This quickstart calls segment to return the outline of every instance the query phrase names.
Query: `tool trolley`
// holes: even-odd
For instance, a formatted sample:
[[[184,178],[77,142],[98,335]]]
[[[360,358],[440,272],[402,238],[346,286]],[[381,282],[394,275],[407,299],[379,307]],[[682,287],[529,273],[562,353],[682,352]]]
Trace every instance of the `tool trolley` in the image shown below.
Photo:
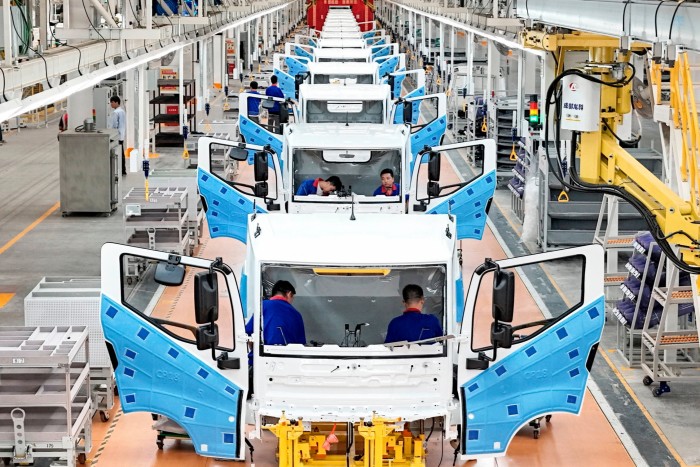
[[[77,462],[83,463],[87,453],[92,449],[91,428],[92,400],[90,393],[90,373],[88,335],[87,326],[61,326],[57,327],[0,327],[0,456],[6,464],[31,464],[38,458],[53,458],[51,466],[75,466]]]

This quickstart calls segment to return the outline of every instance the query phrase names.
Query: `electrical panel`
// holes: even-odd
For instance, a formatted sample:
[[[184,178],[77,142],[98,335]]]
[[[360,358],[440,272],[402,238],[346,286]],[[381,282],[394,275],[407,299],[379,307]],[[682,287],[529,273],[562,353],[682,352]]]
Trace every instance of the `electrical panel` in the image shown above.
[[[600,98],[601,90],[600,85],[577,75],[567,75],[562,80],[561,129],[574,131],[585,132],[598,131],[600,123]]]

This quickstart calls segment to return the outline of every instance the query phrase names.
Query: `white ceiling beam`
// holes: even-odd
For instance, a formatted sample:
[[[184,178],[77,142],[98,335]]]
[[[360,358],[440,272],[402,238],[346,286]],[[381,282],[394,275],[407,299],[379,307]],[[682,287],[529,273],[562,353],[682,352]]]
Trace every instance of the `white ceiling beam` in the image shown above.
[[[140,28],[132,29],[116,29],[104,28],[97,31],[91,28],[86,29],[70,28],[67,29],[57,28],[54,35],[60,40],[72,40],[76,39],[99,40],[105,39],[110,40],[156,40],[163,39],[169,36],[165,30],[161,29],[144,29]]]

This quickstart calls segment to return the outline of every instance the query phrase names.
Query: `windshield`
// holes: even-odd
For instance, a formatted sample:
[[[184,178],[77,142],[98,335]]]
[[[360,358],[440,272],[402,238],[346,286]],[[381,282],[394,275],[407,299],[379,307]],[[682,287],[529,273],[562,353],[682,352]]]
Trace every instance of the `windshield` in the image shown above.
[[[319,178],[326,180],[333,176],[339,177],[345,192],[358,195],[371,196],[382,186],[382,171],[389,169],[393,178],[393,184],[400,188],[401,178],[401,149],[373,150],[331,150],[297,149],[293,153],[293,179],[294,201],[319,201],[321,197],[317,196],[300,196],[309,192],[300,192],[301,185],[305,182]],[[393,196],[381,198],[393,202],[400,202],[400,192]]]
[[[445,265],[434,265],[414,267],[332,268],[327,267],[315,268],[284,265],[264,265],[262,269],[262,287],[261,296],[265,299],[269,297],[273,286],[277,281],[289,281],[296,290],[292,304],[302,317],[307,345],[337,345],[345,347],[362,347],[385,342],[390,321],[402,315],[405,308],[401,292],[408,284],[415,284],[422,289],[425,300],[421,314],[435,316],[440,326],[444,330],[446,271]],[[421,338],[432,337],[428,331],[418,334]],[[267,320],[263,314],[263,324]]]
[[[384,123],[384,101],[333,101],[309,100],[306,104],[306,117],[305,119],[307,123],[368,123],[379,124]]]
[[[315,74],[313,84],[343,84],[347,85],[358,84],[375,84],[373,78],[373,74]]]
[[[328,57],[326,58],[319,58],[318,62],[354,62],[367,63],[367,59],[363,58],[346,58],[340,57],[336,58],[332,57]]]

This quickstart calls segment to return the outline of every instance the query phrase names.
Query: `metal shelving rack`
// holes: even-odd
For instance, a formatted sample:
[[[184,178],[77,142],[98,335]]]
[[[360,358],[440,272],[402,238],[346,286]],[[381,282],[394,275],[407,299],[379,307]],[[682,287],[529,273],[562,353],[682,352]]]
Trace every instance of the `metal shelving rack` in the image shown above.
[[[17,464],[32,464],[36,458],[53,458],[65,463],[69,467],[74,467],[77,460],[84,463],[86,453],[92,449],[91,417],[92,413],[92,400],[90,394],[90,376],[88,330],[87,326],[62,326],[58,327],[0,327],[0,456]]]
[[[157,127],[157,132],[154,137],[155,146],[168,147],[177,147],[182,146],[184,139],[183,135],[178,132],[168,132],[162,131],[162,124],[175,124],[178,128],[180,124],[180,110],[176,113],[161,113],[161,106],[179,106],[180,101],[180,97],[179,93],[164,93],[161,88],[168,87],[175,87],[179,86],[178,80],[170,79],[160,79],[157,81],[158,95],[151,99],[149,103],[153,106],[152,121]],[[195,94],[194,86],[195,80],[186,78],[183,82],[183,103],[186,108],[187,116],[186,120],[191,123],[190,128],[190,132],[196,132],[196,120],[194,120],[196,113],[194,93]]]
[[[132,188],[124,198],[124,222],[126,242],[128,245],[157,250],[172,251],[182,255],[192,255],[194,248],[194,240],[190,232],[188,214],[188,187],[159,187],[149,189],[149,195],[146,201],[145,188]],[[138,280],[143,269],[139,263],[128,263],[126,277],[128,281]]]
[[[25,298],[24,305],[25,326],[88,326],[91,346],[90,359],[90,378],[94,409],[100,412],[100,419],[105,422],[109,419],[109,411],[113,408],[115,383],[112,365],[106,345],[100,319],[100,306],[101,288],[100,277],[44,277]]]
[[[497,177],[508,177],[512,176],[512,170],[515,165],[515,161],[511,160],[511,155],[513,148],[513,134],[514,128],[517,128],[517,101],[509,99],[502,99],[494,102],[493,107],[494,111],[489,117],[489,136],[497,141]]]

